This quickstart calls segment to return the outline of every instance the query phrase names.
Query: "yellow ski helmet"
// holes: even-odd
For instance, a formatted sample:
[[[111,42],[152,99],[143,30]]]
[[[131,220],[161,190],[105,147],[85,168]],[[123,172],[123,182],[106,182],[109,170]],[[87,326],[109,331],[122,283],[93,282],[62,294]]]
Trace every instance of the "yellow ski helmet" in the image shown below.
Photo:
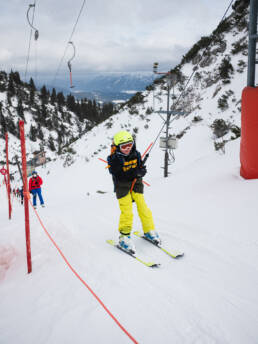
[[[121,144],[129,142],[134,142],[132,135],[129,132],[125,131],[121,131],[114,135],[114,136],[113,140],[115,145],[118,146]]]

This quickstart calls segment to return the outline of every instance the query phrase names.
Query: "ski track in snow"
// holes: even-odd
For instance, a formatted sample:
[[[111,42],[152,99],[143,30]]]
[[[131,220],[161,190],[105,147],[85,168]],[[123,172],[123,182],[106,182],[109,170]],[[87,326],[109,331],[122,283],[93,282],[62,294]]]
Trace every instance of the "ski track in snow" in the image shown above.
[[[254,226],[257,216],[253,202],[256,198],[254,187],[258,182],[249,183],[237,178],[234,169],[234,161],[224,165],[226,158],[213,153],[213,157],[206,157],[190,164],[188,171],[180,169],[166,181],[162,179],[152,182],[152,189],[146,189],[146,200],[153,212],[155,221],[166,248],[183,250],[186,256],[175,260],[147,242],[133,236],[138,255],[146,260],[161,263],[161,267],[157,269],[147,268],[132,258],[106,244],[105,239],[118,237],[117,226],[119,210],[113,193],[89,195],[72,193],[68,198],[59,198],[62,183],[56,182],[56,189],[46,187],[44,195],[48,207],[38,211],[47,229],[77,272],[81,275],[118,319],[140,343],[256,343],[258,332],[256,324],[258,319],[257,304],[257,234]],[[19,337],[19,343],[78,343],[99,343],[103,342],[126,343],[131,342],[107,315],[97,302],[66,266],[56,249],[46,236],[31,209],[31,240],[33,264],[32,275],[26,275],[26,265],[23,213],[22,207],[14,200],[13,220],[8,222],[5,206],[1,210],[1,216],[4,220],[3,235],[3,247],[16,247],[16,257],[10,263],[0,283],[0,294],[2,302],[0,317],[2,343],[14,343]],[[134,230],[140,230],[141,226],[135,210]],[[32,331],[23,331],[23,325],[30,321]],[[6,203],[6,195],[1,187],[1,205]],[[252,219],[252,224],[246,229],[246,217]],[[209,174],[205,171],[204,166],[209,166]],[[238,147],[234,142],[232,150]],[[46,175],[44,181],[52,178]],[[235,198],[241,191],[241,198]],[[168,184],[171,191],[167,194]]]

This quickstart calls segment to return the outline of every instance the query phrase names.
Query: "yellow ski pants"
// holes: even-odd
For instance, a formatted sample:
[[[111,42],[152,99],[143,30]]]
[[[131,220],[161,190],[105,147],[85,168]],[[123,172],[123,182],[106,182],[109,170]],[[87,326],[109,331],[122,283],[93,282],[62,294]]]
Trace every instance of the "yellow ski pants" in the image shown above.
[[[145,233],[155,228],[154,224],[151,210],[147,206],[143,194],[132,191],[132,193],[129,192],[125,197],[118,199],[121,212],[120,216],[119,225],[119,231],[121,234],[128,235],[131,233],[133,222],[133,199],[137,206],[137,210],[142,224],[142,228]]]

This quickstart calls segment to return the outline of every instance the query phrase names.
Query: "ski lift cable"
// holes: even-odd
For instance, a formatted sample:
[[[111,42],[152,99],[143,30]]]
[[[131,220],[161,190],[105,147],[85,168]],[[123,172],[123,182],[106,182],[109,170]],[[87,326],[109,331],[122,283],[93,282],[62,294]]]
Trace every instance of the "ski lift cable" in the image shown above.
[[[26,83],[27,75],[29,60],[30,52],[31,42],[32,34],[32,30],[31,28],[30,33],[29,44],[28,49],[26,61],[25,76],[24,74],[25,81]]]
[[[73,36],[77,25],[80,17],[85,5],[86,1],[87,0],[83,0],[83,2],[80,10],[75,23],[73,29],[66,45],[65,48],[63,55],[60,61],[54,77],[53,82],[53,86],[54,88],[57,76],[58,75],[62,64],[68,49],[69,44],[72,40],[72,38]]]
[[[192,78],[196,71],[194,70],[193,69],[192,73],[188,79],[186,84],[184,88],[181,92],[177,99],[176,100],[173,106],[173,108],[175,108],[184,93]],[[158,139],[162,131],[166,124],[166,121],[162,126],[158,134],[155,139],[153,144],[149,152],[150,155],[150,153]],[[225,18],[234,0],[230,0],[230,3],[225,12],[223,16],[218,25],[222,24],[221,23]],[[180,116],[178,115],[177,114],[171,122],[178,118]],[[209,46],[207,46],[202,55],[203,56],[206,51],[207,50]],[[201,59],[196,66],[198,67],[201,61]],[[169,72],[168,73],[169,75]]]
[[[35,10],[36,0],[34,0],[33,8],[32,21],[32,26],[28,18],[28,13],[31,7],[31,5],[29,5],[29,8],[27,12],[27,19],[29,24],[31,28],[30,33],[29,43],[27,55],[26,62],[25,75],[24,77],[26,82],[27,76],[28,67],[30,55],[31,44],[32,34],[33,28],[35,31],[35,27],[34,29],[33,25],[35,13]]]
[[[231,6],[234,0],[232,0],[229,5],[222,18],[219,24],[224,20],[227,14],[227,13]]]

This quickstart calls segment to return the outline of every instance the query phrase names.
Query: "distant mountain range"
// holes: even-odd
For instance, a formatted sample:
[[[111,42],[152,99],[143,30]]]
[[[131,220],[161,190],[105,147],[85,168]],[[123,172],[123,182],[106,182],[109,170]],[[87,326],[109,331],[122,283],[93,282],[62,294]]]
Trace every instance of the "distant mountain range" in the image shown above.
[[[57,78],[55,87],[57,91],[61,91],[65,94],[72,93],[77,98],[83,98],[96,99],[100,101],[106,101],[127,100],[136,92],[145,90],[146,86],[150,85],[154,79],[153,73],[149,72],[140,72],[122,73],[116,72],[118,73],[96,73],[74,74],[73,77],[74,88],[70,88],[68,76],[65,78]],[[44,84],[50,89],[53,87],[48,84],[49,79],[44,76],[39,77],[39,88]]]

